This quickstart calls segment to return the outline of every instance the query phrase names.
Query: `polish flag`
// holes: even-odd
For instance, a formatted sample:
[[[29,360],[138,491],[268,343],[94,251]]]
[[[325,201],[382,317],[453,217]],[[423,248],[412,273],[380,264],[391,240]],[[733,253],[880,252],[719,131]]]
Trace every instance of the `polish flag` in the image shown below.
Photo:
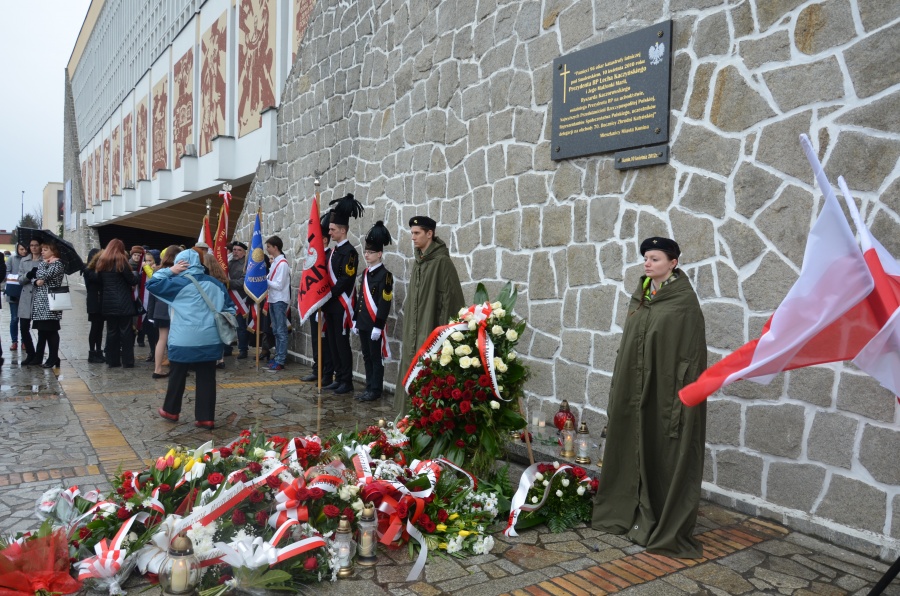
[[[799,278],[764,327],[760,338],[746,344],[708,369],[693,383],[678,391],[682,402],[688,406],[696,405],[721,388],[738,380],[751,380],[765,385],[782,371],[830,362],[854,359],[880,331],[883,324],[873,310],[873,304],[867,299],[875,287],[875,282],[818,159],[806,135],[801,135],[801,143],[824,196],[824,206],[810,232]]]
[[[875,289],[867,298],[866,303],[870,317],[878,327],[877,332],[855,357],[853,363],[878,381],[881,385],[894,393],[900,402],[900,266],[897,262],[871,233],[867,226],[863,223],[849,189],[843,177],[839,177],[838,182],[851,215],[859,233],[861,246],[868,269],[874,281]]]

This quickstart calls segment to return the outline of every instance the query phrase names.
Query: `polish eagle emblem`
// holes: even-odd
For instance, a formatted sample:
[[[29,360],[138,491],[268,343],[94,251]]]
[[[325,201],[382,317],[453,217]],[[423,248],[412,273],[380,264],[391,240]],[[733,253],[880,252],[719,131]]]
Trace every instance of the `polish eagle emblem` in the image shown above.
[[[302,267],[303,270],[307,270],[314,267],[318,259],[318,254],[316,250],[311,246],[307,249],[307,254]]]
[[[663,58],[665,54],[665,44],[661,42],[657,42],[649,48],[649,57],[651,65],[657,65],[662,62]]]

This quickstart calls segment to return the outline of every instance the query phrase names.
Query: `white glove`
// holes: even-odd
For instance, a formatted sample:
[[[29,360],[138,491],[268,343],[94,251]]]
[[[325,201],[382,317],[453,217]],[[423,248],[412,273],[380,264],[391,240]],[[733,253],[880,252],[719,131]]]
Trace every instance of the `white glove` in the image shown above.
[[[353,334],[358,336],[359,335],[359,331],[356,325],[355,321],[354,321],[351,327],[351,331]]]
[[[376,341],[380,340],[382,334],[382,330],[378,328],[373,328],[372,332],[371,333],[371,339],[372,341]]]

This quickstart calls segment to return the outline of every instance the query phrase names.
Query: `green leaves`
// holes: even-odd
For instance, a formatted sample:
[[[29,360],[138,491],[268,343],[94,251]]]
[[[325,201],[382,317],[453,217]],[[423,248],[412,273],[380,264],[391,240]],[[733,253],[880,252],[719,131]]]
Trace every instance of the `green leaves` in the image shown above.
[[[489,296],[487,291],[483,283],[478,283],[474,296],[474,304],[482,304],[487,301],[489,301]]]

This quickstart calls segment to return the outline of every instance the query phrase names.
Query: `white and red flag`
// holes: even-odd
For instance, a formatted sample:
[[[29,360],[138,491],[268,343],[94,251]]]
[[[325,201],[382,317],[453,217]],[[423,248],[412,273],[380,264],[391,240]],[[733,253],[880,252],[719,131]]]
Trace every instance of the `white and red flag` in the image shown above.
[[[204,242],[211,250],[214,245],[213,237],[210,228],[208,215],[204,215],[203,221],[202,223],[200,232],[198,236],[197,243]]]
[[[689,406],[696,405],[721,388],[738,380],[750,380],[765,384],[782,371],[830,362],[854,359],[881,329],[881,324],[873,310],[873,303],[868,299],[876,284],[808,138],[801,134],[801,143],[824,196],[824,205],[810,232],[799,278],[764,327],[760,338],[746,344],[708,369],[693,383],[678,391],[682,402]]]
[[[325,260],[325,249],[317,199],[313,198],[308,224],[307,239],[307,252],[304,262],[299,285],[298,300],[298,309],[302,324],[331,297],[332,282],[328,272],[328,266]]]
[[[870,339],[853,359],[853,363],[871,376],[900,399],[900,265],[871,233],[862,220],[843,177],[839,177],[838,181],[850,213],[857,228],[865,261],[874,282],[874,289],[865,302],[865,337]]]

